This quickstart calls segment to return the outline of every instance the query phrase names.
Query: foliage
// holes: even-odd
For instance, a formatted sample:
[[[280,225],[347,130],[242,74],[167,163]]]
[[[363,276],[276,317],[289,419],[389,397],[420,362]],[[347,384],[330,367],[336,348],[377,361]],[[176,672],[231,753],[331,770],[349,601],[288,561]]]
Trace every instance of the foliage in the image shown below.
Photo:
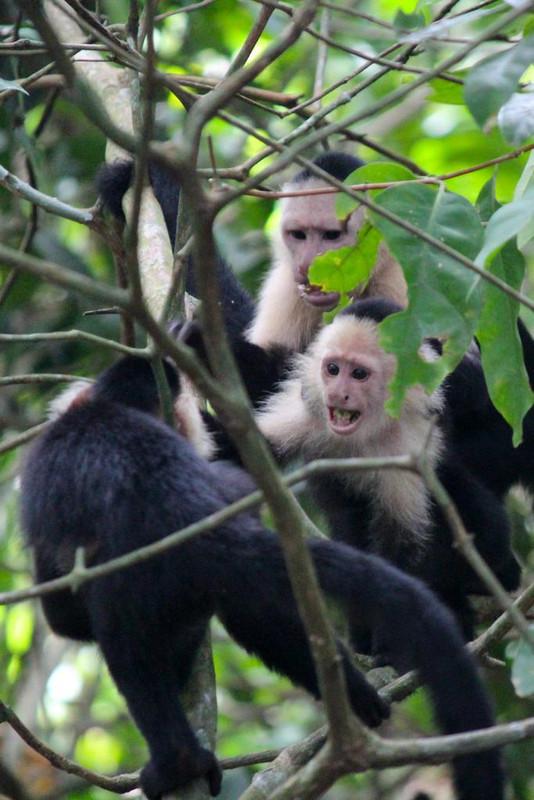
[[[459,359],[475,333],[480,341],[491,395],[520,438],[522,417],[532,403],[514,329],[518,312],[529,322],[533,230],[532,179],[532,4],[451,2],[446,4],[393,0],[373,2],[263,4],[255,0],[206,2],[191,6],[166,0],[157,3],[154,36],[156,76],[143,80],[150,57],[149,39],[124,27],[139,11],[136,1],[116,0],[68,3],[90,45],[83,59],[104,55],[120,73],[130,70],[136,132],[152,109],[157,140],[184,145],[197,99],[214,97],[217,85],[272,52],[304,9],[310,10],[310,22],[304,32],[216,106],[199,131],[198,165],[221,206],[216,221],[217,243],[249,289],[255,290],[270,256],[264,230],[273,226],[276,190],[297,160],[315,155],[323,146],[357,152],[368,164],[348,179],[347,185],[383,185],[338,196],[338,214],[344,218],[361,200],[371,206],[356,247],[324,255],[316,264],[313,281],[344,292],[366,279],[382,238],[403,267],[409,285],[410,309],[383,324],[383,341],[400,359],[391,409],[397,410],[407,384],[420,381],[430,390]],[[0,374],[16,378],[0,388],[0,530],[0,590],[21,589],[30,584],[29,557],[21,546],[16,514],[16,477],[23,448],[9,445],[44,420],[46,406],[61,382],[52,375],[93,377],[115,357],[106,343],[122,341],[124,326],[118,313],[100,313],[104,303],[57,280],[47,280],[6,260],[0,267],[0,353]],[[97,82],[80,92],[41,42],[27,4],[7,1],[0,11],[0,164],[31,188],[77,211],[95,205],[94,175],[105,158],[106,129],[87,105]],[[2,700],[20,714],[27,726],[53,749],[98,772],[132,772],[144,762],[144,744],[93,649],[64,644],[49,633],[35,604],[0,605]],[[321,721],[310,702],[223,640],[215,646],[220,698],[219,756],[287,746],[311,733]],[[98,227],[72,220],[52,201],[52,214],[28,201],[28,191],[17,194],[2,172],[0,195],[0,239],[7,248],[65,268],[70,274],[111,288],[117,281],[111,250],[119,250],[117,233],[97,213]],[[110,793],[51,767],[4,724],[0,749],[0,792],[14,797],[103,799]],[[532,716],[532,652],[515,642],[507,654],[510,668],[493,674],[492,686],[502,722]],[[327,797],[399,797],[398,773],[386,771],[374,785],[367,775],[345,778]],[[507,748],[509,771],[517,800],[534,799],[534,789],[529,744]],[[419,693],[395,720],[395,734],[428,732],[428,705]],[[519,548],[530,579],[534,568],[532,519],[524,508],[515,514]],[[424,336],[447,337],[444,359],[430,365],[417,354]],[[243,793],[251,775],[249,767],[228,773],[227,797]],[[471,270],[473,266],[492,273],[523,296],[506,294]],[[27,341],[16,336],[73,331],[83,335]],[[45,4],[56,32],[67,43],[54,4]],[[150,4],[141,4],[141,31],[151,31]],[[146,345],[146,327],[139,323],[132,344]],[[256,25],[259,39],[251,53],[243,44]],[[109,34],[83,11],[96,11]],[[9,795],[4,770],[20,792]],[[147,136],[137,149],[146,156]],[[124,100],[125,119],[131,103]]]

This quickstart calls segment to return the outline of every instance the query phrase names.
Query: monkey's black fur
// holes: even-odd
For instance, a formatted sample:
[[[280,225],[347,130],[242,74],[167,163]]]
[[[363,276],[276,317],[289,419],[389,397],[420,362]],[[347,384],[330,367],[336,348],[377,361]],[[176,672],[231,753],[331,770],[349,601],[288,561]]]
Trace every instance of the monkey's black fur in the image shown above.
[[[390,537],[384,524],[380,537],[383,544],[379,553],[399,568],[422,579],[455,614],[466,641],[474,638],[473,615],[468,594],[489,594],[487,589],[454,545],[450,529],[435,503],[432,509],[432,521],[423,553],[415,553],[412,546],[394,548],[394,542],[402,542],[402,524],[392,525]],[[508,591],[516,589],[520,579],[520,567],[510,548],[510,526],[505,507],[499,500],[466,470],[457,464],[444,460],[439,464],[437,475],[458,509],[465,527],[474,538],[474,546]],[[372,534],[375,524],[369,498],[364,495],[357,497],[347,489],[341,477],[334,475],[312,477],[309,482],[314,499],[326,517],[330,534],[334,539],[365,551],[376,551],[376,543]],[[373,635],[371,646],[365,627],[356,622],[352,627],[354,644],[357,650],[380,652]]]
[[[112,674],[150,748],[150,760],[141,772],[141,785],[148,798],[155,800],[200,776],[207,777],[213,795],[220,791],[221,773],[214,755],[197,743],[178,698],[211,615],[217,614],[235,640],[316,697],[320,696],[311,656],[296,608],[278,540],[251,515],[241,515],[211,532],[205,533],[160,556],[84,584],[74,596],[68,591],[43,598],[44,610],[53,629],[72,638],[97,640]],[[124,358],[104,374],[88,394],[55,420],[30,450],[22,477],[21,515],[26,541],[35,551],[38,580],[66,573],[72,566],[76,548],[85,547],[89,564],[99,564],[157,540],[225,506],[229,498],[223,465],[215,468],[197,455],[187,441],[153,416],[159,407],[150,367],[142,359]],[[315,539],[308,544],[322,588],[373,627],[383,652],[400,671],[417,667],[431,691],[440,725],[449,733],[491,726],[493,718],[471,656],[464,648],[451,616],[426,588],[383,561],[337,543]],[[497,752],[492,750],[454,759],[455,777],[460,800],[503,800],[503,777]],[[376,726],[388,713],[387,707],[361,674],[354,669],[340,644],[351,705],[368,725]],[[238,472],[233,468],[231,496],[238,494]],[[175,389],[179,383],[168,368]]]
[[[227,331],[231,339],[243,333],[251,323],[255,310],[254,301],[238,280],[231,268],[219,254],[217,260],[217,276],[220,301],[226,323]],[[96,186],[104,206],[118,219],[124,222],[124,214],[122,208],[122,200],[131,183],[133,175],[133,160],[122,160],[101,166],[96,179]],[[171,174],[155,164],[150,164],[149,169],[150,181],[155,195],[162,209],[172,247],[175,245],[177,217],[180,193],[180,187]],[[193,261],[190,257],[187,262],[186,283],[186,291],[194,297],[198,297]]]
[[[313,159],[313,164],[326,172],[334,178],[342,182],[353,172],[360,167],[364,166],[365,162],[357,157],[340,151],[328,151],[319,155]],[[305,182],[316,177],[312,171],[307,166],[291,179],[291,183],[296,183]]]
[[[473,347],[452,374],[446,380],[446,411],[445,418],[451,447],[459,461],[468,467],[471,472],[497,495],[502,498],[513,485],[521,484],[532,493],[534,489],[534,408],[529,409],[523,421],[523,442],[517,447],[513,446],[512,429],[491,402],[482,368],[479,351]],[[534,342],[522,321],[518,319],[518,331],[523,349],[524,364],[532,387],[534,383]]]

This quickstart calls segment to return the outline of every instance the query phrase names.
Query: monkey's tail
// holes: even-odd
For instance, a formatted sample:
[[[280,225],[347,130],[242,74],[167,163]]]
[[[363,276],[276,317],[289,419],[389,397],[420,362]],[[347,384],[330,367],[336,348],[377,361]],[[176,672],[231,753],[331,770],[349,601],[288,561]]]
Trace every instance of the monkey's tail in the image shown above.
[[[439,725],[448,734],[486,728],[495,723],[487,695],[478,675],[474,659],[465,647],[452,615],[423,584],[381,559],[346,546],[322,541],[309,543],[320,583],[328,594],[343,601],[351,610],[361,616],[362,624],[371,626],[377,651],[401,673],[415,668],[430,691]],[[494,748],[488,750],[456,757],[453,761],[455,782],[459,800],[504,800],[504,778],[499,751]]]
[[[117,218],[124,221],[124,213],[122,207],[122,199],[129,188],[133,177],[133,168],[134,162],[130,159],[118,160],[111,164],[105,164],[101,166],[95,179],[95,186],[102,200],[104,207],[112,213]]]

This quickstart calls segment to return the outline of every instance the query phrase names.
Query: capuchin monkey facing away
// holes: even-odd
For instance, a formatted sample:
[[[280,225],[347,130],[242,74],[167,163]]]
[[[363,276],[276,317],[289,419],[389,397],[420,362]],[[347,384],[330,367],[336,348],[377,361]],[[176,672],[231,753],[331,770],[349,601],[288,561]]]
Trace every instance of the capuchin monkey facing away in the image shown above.
[[[389,416],[383,407],[388,397],[388,385],[396,369],[395,357],[380,349],[376,324],[401,308],[389,300],[376,298],[358,301],[341,312],[332,324],[323,328],[305,354],[297,357],[293,373],[257,414],[258,425],[281,460],[300,455],[307,462],[318,458],[379,457],[425,452],[429,466],[433,467],[457,506],[467,530],[473,534],[477,549],[508,590],[518,587],[520,568],[510,549],[509,521],[502,502],[463,467],[450,452],[439,423],[443,402],[442,390],[429,397],[420,386],[409,389],[398,420]],[[467,638],[472,638],[472,614],[466,594],[486,590],[453,545],[450,530],[419,474],[399,469],[374,469],[322,475],[309,479],[313,493],[328,522],[332,537],[362,550],[374,552],[424,580],[453,609]],[[424,343],[421,356],[432,359],[438,356],[430,343]],[[357,634],[360,621],[355,621],[352,634],[356,645],[362,644]]]
[[[206,532],[161,555],[84,584],[74,595],[68,590],[42,597],[50,627],[62,636],[98,642],[111,673],[149,747],[150,759],[141,772],[141,786],[149,800],[156,800],[199,777],[206,777],[213,795],[220,791],[221,772],[213,753],[198,744],[177,695],[189,676],[191,665],[211,617],[216,614],[236,641],[318,699],[319,689],[310,650],[298,614],[277,535],[263,527],[252,514],[242,514],[210,532]],[[37,581],[49,580],[71,570],[77,549],[83,547],[88,565],[100,564],[163,538],[221,509],[251,487],[248,478],[234,467],[229,474],[224,464],[209,464],[182,435],[158,420],[159,400],[149,364],[131,356],[114,364],[92,387],[77,395],[68,409],[52,423],[29,451],[22,478],[21,518],[27,544],[34,549]],[[493,717],[471,655],[465,649],[452,617],[427,588],[379,558],[335,542],[314,539],[308,546],[322,588],[373,630],[383,656],[402,672],[416,667],[430,690],[439,724],[448,734],[492,726]],[[459,800],[504,800],[504,780],[498,752],[494,749],[453,759],[455,781]],[[342,644],[338,643],[352,709],[367,725],[377,726],[390,711],[361,673],[354,668]],[[167,365],[169,383],[175,395],[181,386],[178,375]]]

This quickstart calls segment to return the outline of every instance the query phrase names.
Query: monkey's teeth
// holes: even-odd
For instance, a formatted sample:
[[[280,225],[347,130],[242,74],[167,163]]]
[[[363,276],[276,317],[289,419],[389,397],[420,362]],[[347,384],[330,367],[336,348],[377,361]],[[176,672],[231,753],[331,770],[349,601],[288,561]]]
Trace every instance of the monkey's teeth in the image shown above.
[[[337,408],[331,408],[331,418],[335,425],[344,426],[348,426],[354,423],[361,416],[361,412],[357,410]]]

